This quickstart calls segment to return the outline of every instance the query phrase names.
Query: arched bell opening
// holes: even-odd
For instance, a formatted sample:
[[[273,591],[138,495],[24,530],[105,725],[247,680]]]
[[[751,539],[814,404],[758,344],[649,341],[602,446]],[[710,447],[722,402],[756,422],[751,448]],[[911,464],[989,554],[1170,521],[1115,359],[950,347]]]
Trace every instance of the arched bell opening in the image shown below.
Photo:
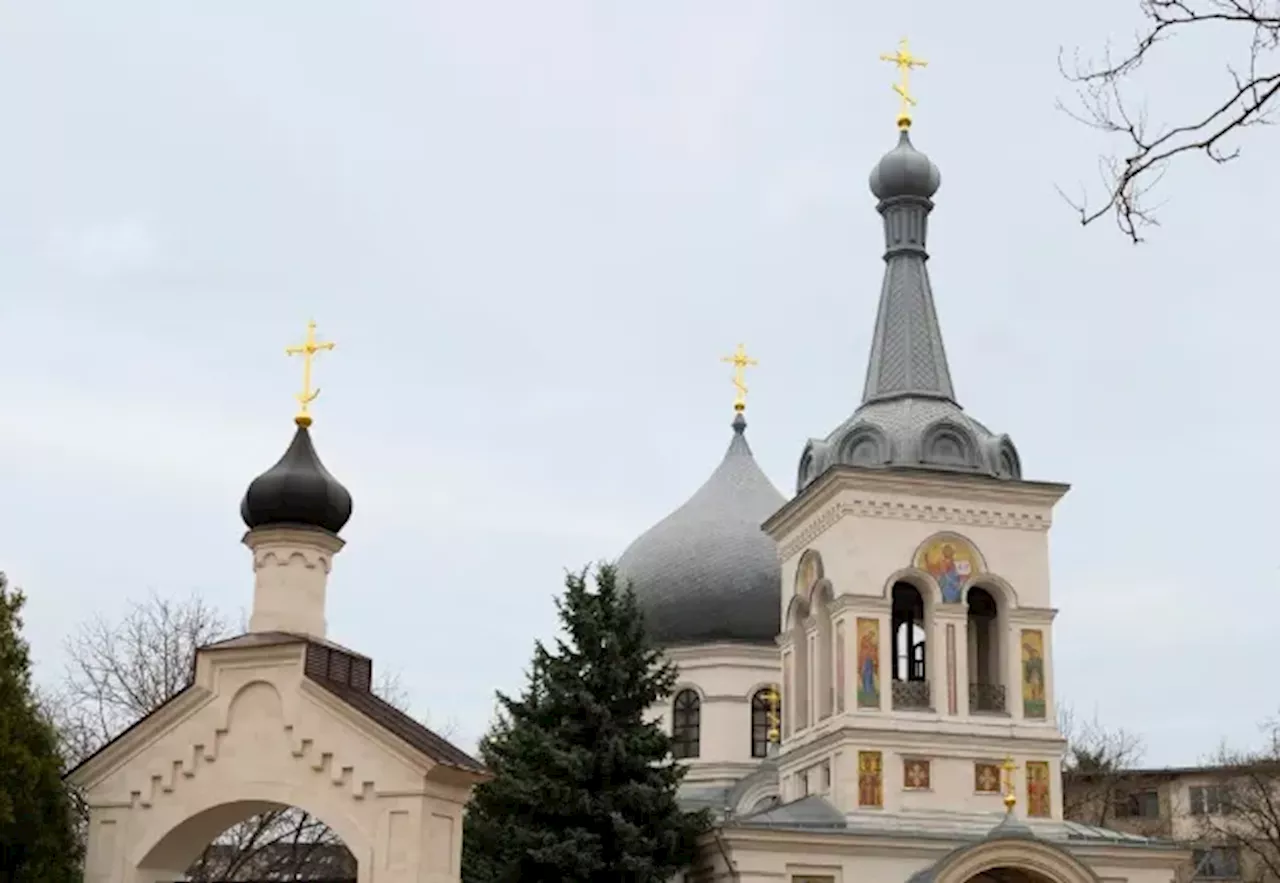
[[[899,581],[892,586],[891,631],[893,644],[892,667],[892,696],[894,709],[926,709],[932,706],[929,676],[929,659],[925,602],[920,590],[910,583]]]
[[[969,675],[969,709],[971,713],[1005,713],[1007,709],[1007,691],[1002,674],[1005,658],[999,605],[992,593],[981,587],[971,587],[967,593],[967,659]]]

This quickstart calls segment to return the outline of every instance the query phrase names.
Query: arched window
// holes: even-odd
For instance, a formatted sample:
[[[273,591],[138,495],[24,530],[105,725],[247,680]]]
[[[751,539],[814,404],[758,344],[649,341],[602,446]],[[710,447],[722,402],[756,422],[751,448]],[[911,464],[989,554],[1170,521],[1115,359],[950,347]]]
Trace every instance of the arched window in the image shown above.
[[[679,692],[675,697],[673,706],[672,751],[674,758],[679,759],[698,758],[700,753],[700,698],[694,690],[688,689]]]
[[[774,736],[776,710],[774,706],[775,694],[773,688],[766,687],[759,690],[753,695],[751,702],[751,757],[756,758],[765,758],[768,754],[768,747]]]

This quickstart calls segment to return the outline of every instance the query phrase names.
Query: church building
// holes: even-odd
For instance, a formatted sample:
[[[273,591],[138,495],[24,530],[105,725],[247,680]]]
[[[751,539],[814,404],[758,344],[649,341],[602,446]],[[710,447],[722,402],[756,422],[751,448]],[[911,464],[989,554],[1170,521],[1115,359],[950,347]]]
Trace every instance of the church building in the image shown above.
[[[912,143],[905,73],[917,65],[904,44],[890,60],[904,72],[898,142],[871,170],[870,187],[883,221],[885,267],[861,402],[842,424],[800,450],[794,497],[786,501],[758,467],[747,444],[741,394],[726,457],[692,498],[632,543],[619,560],[619,573],[632,582],[656,638],[681,671],[672,700],[653,710],[672,734],[677,758],[689,766],[682,799],[713,811],[718,823],[686,880],[785,881],[789,883],[1014,883],[1169,882],[1189,856],[1172,844],[1064,821],[1060,783],[1065,742],[1056,722],[1048,539],[1054,508],[1069,486],[1024,478],[1017,446],[964,411],[953,387],[927,269],[926,232],[941,173]]]

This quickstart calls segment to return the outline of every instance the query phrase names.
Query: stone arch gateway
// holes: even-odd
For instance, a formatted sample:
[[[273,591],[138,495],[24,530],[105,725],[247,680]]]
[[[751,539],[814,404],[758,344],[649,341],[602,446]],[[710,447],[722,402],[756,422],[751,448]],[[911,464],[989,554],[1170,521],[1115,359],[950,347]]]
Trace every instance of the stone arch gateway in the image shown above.
[[[250,632],[199,649],[187,686],[72,770],[67,779],[82,791],[89,808],[85,879],[89,883],[169,883],[182,879],[200,852],[225,829],[266,810],[297,807],[327,824],[356,859],[358,883],[455,883],[460,880],[462,814],[474,786],[489,777],[481,763],[373,693],[373,660],[325,639],[325,597],[332,560],[345,544],[338,534],[351,514],[351,496],[322,466],[309,437],[310,417],[303,414],[288,450],[278,463],[250,484],[241,508],[255,576]]]
[[[86,880],[95,883],[169,883],[182,877],[200,851],[220,832],[258,812],[292,806],[305,810],[332,828],[357,859],[359,883],[430,883],[459,880],[462,810],[474,785],[486,776],[477,762],[360,686],[313,672],[317,655],[346,657],[340,667],[357,670],[369,661],[328,643],[286,634],[250,634],[200,650],[192,685],[73,771],[72,781],[84,789],[91,810]]]

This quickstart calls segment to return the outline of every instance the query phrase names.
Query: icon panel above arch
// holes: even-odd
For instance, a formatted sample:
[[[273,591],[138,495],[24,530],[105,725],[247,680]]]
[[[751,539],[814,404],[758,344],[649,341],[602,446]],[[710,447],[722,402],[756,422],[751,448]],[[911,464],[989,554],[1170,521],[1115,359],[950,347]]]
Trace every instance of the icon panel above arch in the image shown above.
[[[957,604],[964,601],[966,584],[974,577],[987,571],[984,557],[973,542],[959,533],[944,531],[932,535],[917,547],[912,558],[912,566],[929,574],[938,587],[942,603]]]

